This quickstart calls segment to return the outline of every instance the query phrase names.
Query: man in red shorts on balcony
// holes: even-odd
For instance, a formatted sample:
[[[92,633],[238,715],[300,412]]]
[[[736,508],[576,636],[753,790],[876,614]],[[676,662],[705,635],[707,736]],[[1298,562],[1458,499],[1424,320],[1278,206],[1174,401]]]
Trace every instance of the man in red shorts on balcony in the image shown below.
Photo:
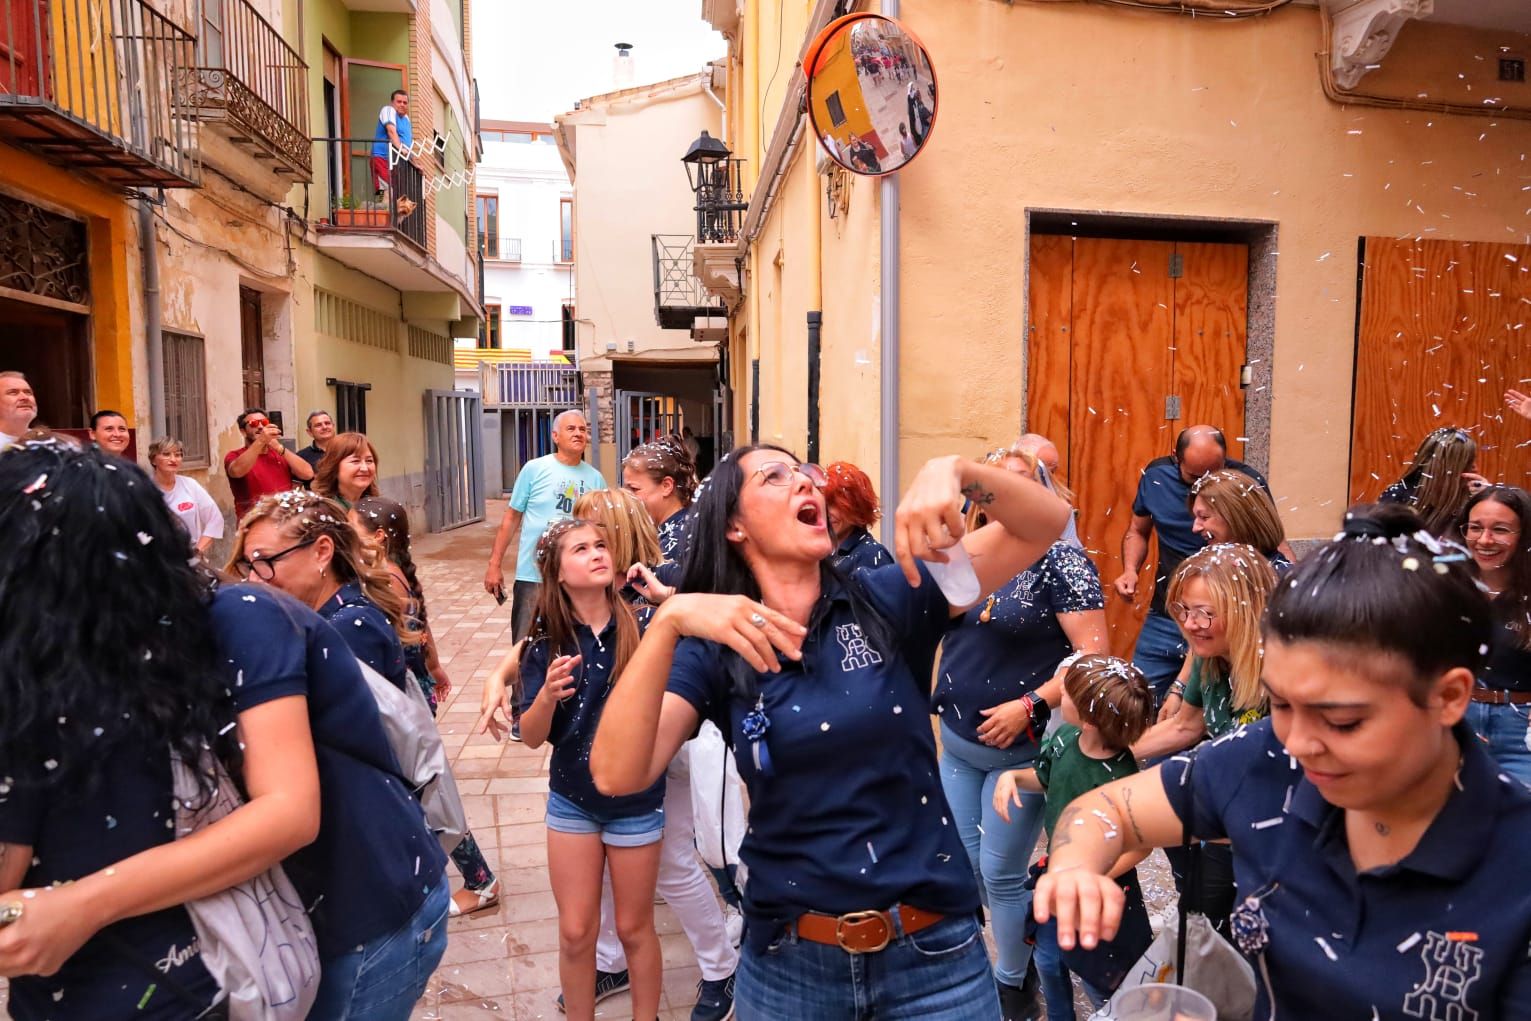
[[[376,127],[370,162],[376,198],[381,201],[385,192],[390,190],[392,162],[408,161],[412,153],[413,136],[411,123],[408,115],[409,95],[403,89],[392,92],[389,103],[381,108]]]

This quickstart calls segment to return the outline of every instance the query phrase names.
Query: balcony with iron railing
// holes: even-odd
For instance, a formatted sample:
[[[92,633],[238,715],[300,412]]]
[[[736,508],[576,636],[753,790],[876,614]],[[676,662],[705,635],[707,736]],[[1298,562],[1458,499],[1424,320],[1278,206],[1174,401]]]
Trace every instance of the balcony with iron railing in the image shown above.
[[[305,182],[312,180],[313,153],[308,131],[307,64],[276,30],[245,0],[204,0],[201,33],[197,43],[197,66],[188,89],[187,104],[201,121],[214,124],[225,137],[259,161],[272,160],[271,172]]]
[[[340,192],[329,195],[328,215],[317,224],[322,233],[335,232],[379,234],[405,241],[424,253],[427,241],[423,175],[419,168],[396,153],[375,162],[372,153],[375,140],[355,138],[315,138],[313,143],[329,148],[331,161],[342,167]]]
[[[0,5],[0,139],[40,152],[49,160],[89,174],[116,186],[196,187],[201,183],[194,124],[188,117],[184,93],[194,69],[195,39],[142,0],[5,0]]]
[[[527,362],[513,363],[483,361],[479,366],[481,391],[485,408],[567,408],[579,406],[579,369],[577,365],[548,362]]]
[[[722,300],[709,294],[695,274],[694,267],[695,238],[691,235],[656,235],[651,235],[653,262],[653,287],[656,323],[663,329],[692,329],[699,318],[726,317],[729,313]]]
[[[522,261],[522,239],[503,237],[493,233],[487,233],[481,236],[481,250],[486,260],[491,261],[514,262],[518,263]]]

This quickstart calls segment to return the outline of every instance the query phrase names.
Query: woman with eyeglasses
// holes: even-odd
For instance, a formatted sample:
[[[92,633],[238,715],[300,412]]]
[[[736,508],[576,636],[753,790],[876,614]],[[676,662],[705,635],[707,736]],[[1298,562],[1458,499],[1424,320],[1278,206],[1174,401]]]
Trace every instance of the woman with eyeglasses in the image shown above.
[[[263,497],[242,520],[228,567],[242,578],[278,587],[312,608],[336,628],[356,656],[403,691],[408,680],[404,646],[419,646],[424,634],[410,624],[405,598],[393,586],[385,562],[375,562],[337,503],[309,491],[296,490]]]
[[[1173,683],[1164,714],[1131,749],[1139,760],[1156,759],[1193,747],[1205,739],[1215,739],[1268,715],[1268,700],[1261,682],[1262,650],[1261,619],[1277,578],[1266,557],[1248,545],[1219,544],[1210,546],[1185,559],[1170,580],[1166,608],[1178,624],[1190,647],[1188,681]],[[1200,889],[1187,895],[1195,911],[1202,913],[1225,935],[1234,897],[1231,857],[1224,845],[1209,844],[1203,848]],[[1185,857],[1180,848],[1168,852],[1178,884],[1184,881]]]
[[[243,578],[282,591],[319,615],[309,630],[322,629],[323,647],[287,637],[279,631],[247,637],[262,644],[278,684],[292,684],[293,660],[319,674],[309,692],[324,808],[320,840],[294,871],[294,881],[309,902],[319,940],[323,971],[313,1018],[407,1019],[445,951],[450,898],[443,850],[426,825],[421,808],[398,774],[398,765],[376,719],[377,705],[351,660],[361,659],[402,689],[407,682],[402,643],[421,640],[402,619],[403,599],[392,589],[386,569],[369,562],[345,512],[334,502],[305,490],[263,496],[241,522],[228,568]],[[342,692],[328,675],[349,663],[352,682]],[[237,685],[247,687],[252,679],[247,669]]]
[[[1385,489],[1378,499],[1379,503],[1401,503],[1415,509],[1432,535],[1445,536],[1458,524],[1463,509],[1469,497],[1490,483],[1475,471],[1477,445],[1467,430],[1455,427],[1442,427],[1433,431],[1422,440],[1402,478]]]
[[[1497,618],[1487,659],[1477,676],[1466,719],[1504,769],[1523,783],[1531,784],[1531,728],[1527,728],[1531,707],[1531,539],[1525,530],[1531,521],[1531,495],[1517,487],[1494,485],[1480,491],[1468,501],[1460,527],[1479,577],[1491,598]]]
[[[713,720],[726,734],[751,798],[750,825],[741,853],[751,877],[745,891],[746,934],[734,1001],[741,1021],[790,1017],[858,1017],[870,1010],[888,1021],[990,1021],[1001,1014],[978,921],[979,897],[974,875],[941,788],[934,736],[926,713],[932,657],[954,608],[916,558],[944,560],[941,550],[961,540],[986,594],[1041,558],[1063,528],[1068,508],[1042,487],[1013,473],[952,456],[932,461],[919,472],[897,513],[897,562],[842,575],[829,564],[835,547],[827,525],[823,470],[776,446],[739,447],[721,462],[695,504],[693,548],[676,594],[664,603],[608,698],[589,761],[594,780],[603,794],[630,794],[653,784],[702,718]],[[961,516],[963,497],[986,507],[993,524],[965,536]]]

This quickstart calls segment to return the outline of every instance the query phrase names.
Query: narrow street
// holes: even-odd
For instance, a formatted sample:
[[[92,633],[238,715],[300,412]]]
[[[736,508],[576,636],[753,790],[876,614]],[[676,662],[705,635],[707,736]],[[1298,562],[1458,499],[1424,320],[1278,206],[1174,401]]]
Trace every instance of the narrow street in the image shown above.
[[[550,747],[533,751],[520,744],[470,734],[478,713],[483,680],[512,646],[510,605],[498,606],[482,589],[482,575],[505,501],[490,500],[484,522],[445,533],[417,536],[412,548],[427,595],[432,625],[455,687],[438,719],[476,839],[503,884],[498,908],[451,922],[448,950],[414,1016],[418,1019],[494,1018],[558,1019],[557,920],[548,878],[544,818]],[[664,990],[660,1018],[681,1021],[689,1017],[700,975],[691,948],[667,906],[656,905],[656,919],[664,954]],[[624,993],[597,1006],[598,1017],[630,1017],[629,995]],[[461,880],[449,866],[454,890]]]

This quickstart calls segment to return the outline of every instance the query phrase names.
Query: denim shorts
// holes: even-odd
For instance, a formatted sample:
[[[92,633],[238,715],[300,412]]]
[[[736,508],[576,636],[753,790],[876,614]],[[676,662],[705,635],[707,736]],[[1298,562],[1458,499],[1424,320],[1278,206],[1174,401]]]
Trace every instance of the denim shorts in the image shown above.
[[[589,810],[554,792],[548,794],[546,818],[547,829],[561,833],[580,835],[600,835],[603,844],[618,847],[639,847],[657,843],[663,838],[664,811],[657,809],[633,815],[614,816]]]

